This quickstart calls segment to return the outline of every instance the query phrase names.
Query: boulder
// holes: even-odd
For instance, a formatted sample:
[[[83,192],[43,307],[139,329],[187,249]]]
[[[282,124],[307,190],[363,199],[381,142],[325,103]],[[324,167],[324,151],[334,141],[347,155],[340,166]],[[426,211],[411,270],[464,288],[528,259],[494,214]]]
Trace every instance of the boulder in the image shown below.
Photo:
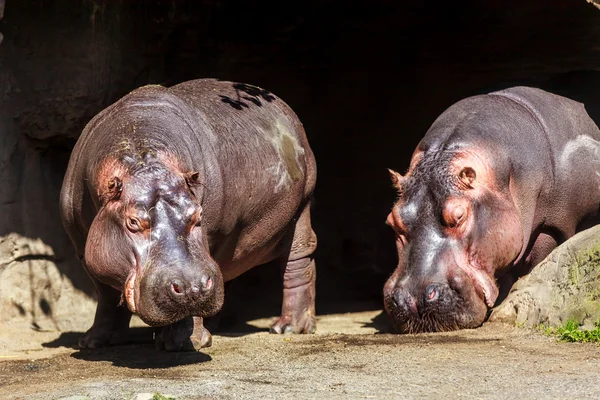
[[[568,320],[574,320],[585,328],[593,328],[595,323],[600,321],[600,225],[579,233],[558,247],[543,261],[534,268],[531,273],[518,280],[513,286],[506,299],[492,311],[489,321],[505,322],[530,327],[542,325],[553,327],[563,326]]]

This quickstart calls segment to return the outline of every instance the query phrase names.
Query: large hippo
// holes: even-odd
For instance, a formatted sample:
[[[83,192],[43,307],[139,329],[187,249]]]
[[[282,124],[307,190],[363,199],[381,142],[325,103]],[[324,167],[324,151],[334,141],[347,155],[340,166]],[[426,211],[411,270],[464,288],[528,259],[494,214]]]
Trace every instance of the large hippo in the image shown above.
[[[485,319],[489,308],[493,307],[501,293],[511,286],[515,278],[525,274],[557,246],[580,230],[600,222],[600,132],[581,103],[534,88],[515,87],[505,90],[467,98],[451,106],[435,121],[414,152],[409,169],[405,176],[390,170],[399,197],[387,219],[397,236],[398,267],[384,286],[384,305],[399,332],[439,331],[478,327]]]
[[[63,223],[85,268],[97,288],[98,304],[93,325],[78,341],[82,348],[94,348],[126,340],[131,313],[135,313],[148,325],[162,327],[156,338],[157,347],[170,351],[191,350],[210,345],[212,336],[203,326],[203,318],[217,313],[222,306],[224,294],[223,285],[254,266],[273,261],[283,263],[283,312],[270,329],[276,333],[312,333],[315,329],[315,265],[312,255],[316,247],[316,238],[310,223],[310,199],[316,183],[316,164],[301,123],[291,109],[281,100],[265,90],[250,85],[205,79],[186,82],[169,88],[152,84],[135,90],[101,112],[88,123],[73,150],[61,192],[61,211]]]

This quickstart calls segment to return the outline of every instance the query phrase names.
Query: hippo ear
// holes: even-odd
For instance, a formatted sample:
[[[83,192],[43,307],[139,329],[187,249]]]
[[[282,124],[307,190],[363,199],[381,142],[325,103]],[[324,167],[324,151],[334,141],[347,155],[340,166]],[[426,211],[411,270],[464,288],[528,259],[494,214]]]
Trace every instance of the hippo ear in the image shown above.
[[[109,180],[106,186],[105,190],[101,195],[101,200],[104,205],[110,201],[117,200],[120,198],[122,191],[122,185],[123,187],[122,181],[119,177],[115,176]]]
[[[200,177],[199,172],[189,172],[185,174],[185,179],[187,183],[189,186],[193,186],[199,184],[200,182]]]
[[[459,178],[462,183],[468,188],[473,188],[472,183],[475,181],[476,177],[476,173],[474,169],[470,167],[465,167],[460,171],[459,176]]]
[[[402,184],[405,179],[401,174],[391,169],[388,169],[390,176],[393,185],[396,190],[401,191]]]

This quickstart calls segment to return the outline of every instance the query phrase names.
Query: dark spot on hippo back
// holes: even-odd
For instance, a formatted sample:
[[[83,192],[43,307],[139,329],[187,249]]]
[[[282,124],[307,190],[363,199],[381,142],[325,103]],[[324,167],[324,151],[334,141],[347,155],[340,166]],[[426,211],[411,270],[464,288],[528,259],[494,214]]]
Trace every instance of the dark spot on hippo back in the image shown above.
[[[233,84],[234,89],[244,92],[248,95],[258,99],[258,96],[268,102],[270,102],[276,99],[276,97],[268,91],[264,89],[254,86],[246,84],[238,83]]]
[[[221,101],[238,110],[242,110],[250,107],[250,103],[260,107],[262,106],[262,100],[268,102],[274,101],[277,98],[267,90],[251,85],[240,83],[234,83],[232,86],[235,91],[235,95],[234,98],[224,95],[219,95]]]
[[[245,108],[249,108],[249,105],[244,102],[239,100],[235,100],[227,96],[221,95],[220,94],[221,101],[225,103],[238,110],[241,110]]]

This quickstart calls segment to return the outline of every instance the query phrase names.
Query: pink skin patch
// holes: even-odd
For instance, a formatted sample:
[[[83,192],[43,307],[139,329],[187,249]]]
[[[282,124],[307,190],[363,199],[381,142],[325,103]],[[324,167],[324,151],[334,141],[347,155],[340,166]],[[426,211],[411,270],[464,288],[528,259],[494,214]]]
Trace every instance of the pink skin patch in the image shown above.
[[[478,265],[478,263],[471,260],[462,259],[461,262],[457,262],[458,267],[468,275],[472,282],[478,294],[482,297],[489,308],[493,307],[499,294],[499,290],[495,282],[485,270]]]
[[[132,313],[136,313],[135,289],[137,274],[138,273],[134,270],[127,280],[125,287],[124,294],[127,305],[129,309]]]

